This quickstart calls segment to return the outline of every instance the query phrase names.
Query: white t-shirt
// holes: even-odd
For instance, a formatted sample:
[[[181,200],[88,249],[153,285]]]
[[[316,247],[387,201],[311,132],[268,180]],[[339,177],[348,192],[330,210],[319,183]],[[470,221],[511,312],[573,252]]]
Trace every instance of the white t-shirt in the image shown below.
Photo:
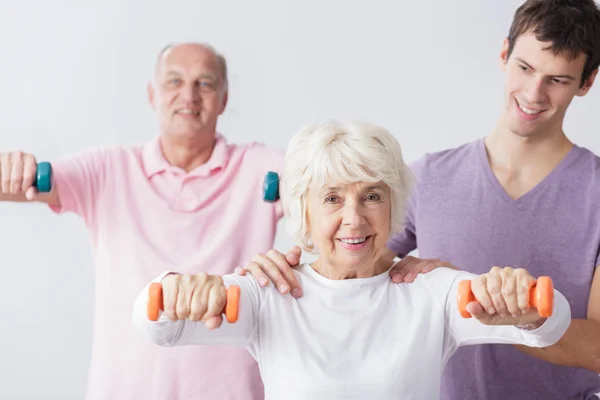
[[[267,400],[404,399],[438,399],[440,394],[440,377],[446,362],[459,346],[487,343],[521,344],[533,347],[546,347],[558,341],[570,324],[570,307],[563,295],[556,291],[553,315],[538,329],[529,331],[510,326],[485,326],[473,318],[465,319],[460,316],[456,303],[456,291],[460,280],[473,278],[474,274],[442,268],[421,275],[412,283],[394,284],[387,272],[371,278],[331,280],[320,275],[306,263],[294,271],[303,289],[303,296],[298,299],[279,293],[273,285],[262,289],[252,276],[227,275],[223,278],[226,285],[239,285],[241,289],[239,320],[233,324],[223,323],[222,328],[210,331],[203,324],[186,320],[173,322],[163,315],[154,323],[146,317],[147,288],[141,292],[134,309],[134,324],[156,343],[163,346],[200,345],[244,346],[258,362]]]

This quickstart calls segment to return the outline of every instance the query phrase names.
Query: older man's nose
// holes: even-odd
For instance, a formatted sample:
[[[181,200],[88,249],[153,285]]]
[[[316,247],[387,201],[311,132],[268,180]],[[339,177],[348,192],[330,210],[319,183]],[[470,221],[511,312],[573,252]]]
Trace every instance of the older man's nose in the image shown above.
[[[189,84],[191,85],[186,85],[183,89],[182,87],[181,97],[185,100],[191,102],[196,102],[200,99],[199,88],[195,85]]]

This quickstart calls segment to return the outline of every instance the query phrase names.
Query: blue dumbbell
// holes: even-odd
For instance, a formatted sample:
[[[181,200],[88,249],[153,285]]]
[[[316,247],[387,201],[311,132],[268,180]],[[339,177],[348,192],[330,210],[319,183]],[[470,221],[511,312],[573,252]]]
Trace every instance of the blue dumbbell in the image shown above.
[[[52,168],[50,162],[39,162],[37,168],[36,175],[33,184],[37,189],[41,193],[46,193],[51,192],[52,188]]]
[[[264,181],[263,188],[263,197],[264,201],[269,202],[275,202],[280,199],[279,192],[279,177],[277,173],[271,171],[266,174]]]

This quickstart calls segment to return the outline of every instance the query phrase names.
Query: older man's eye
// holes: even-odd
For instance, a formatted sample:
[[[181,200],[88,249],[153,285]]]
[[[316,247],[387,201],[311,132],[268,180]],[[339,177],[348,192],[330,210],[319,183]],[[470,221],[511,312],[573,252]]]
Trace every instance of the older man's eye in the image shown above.
[[[325,199],[326,202],[329,203],[334,203],[338,201],[340,199],[336,196],[327,196]]]
[[[200,88],[204,90],[213,90],[217,87],[216,86],[215,82],[206,80],[204,80],[200,82]]]
[[[175,85],[180,83],[181,81],[181,80],[177,78],[175,78],[168,80],[167,84],[168,83],[170,85]]]

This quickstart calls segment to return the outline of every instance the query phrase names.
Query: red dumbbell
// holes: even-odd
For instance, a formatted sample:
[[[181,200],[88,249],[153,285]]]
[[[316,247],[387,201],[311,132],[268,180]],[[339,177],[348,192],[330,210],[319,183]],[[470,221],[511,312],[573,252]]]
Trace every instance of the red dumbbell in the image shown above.
[[[536,309],[541,317],[550,317],[552,314],[554,298],[554,292],[553,283],[550,277],[544,276],[538,278],[535,285],[531,288],[529,306]],[[472,317],[466,309],[467,304],[476,300],[471,289],[471,280],[464,280],[459,283],[457,298],[458,308],[462,317],[467,318]]]
[[[152,321],[157,321],[159,316],[159,312],[164,310],[162,284],[157,282],[152,282],[149,288],[149,298],[147,310],[148,319]],[[238,318],[239,308],[240,290],[240,286],[230,286],[227,290],[227,297],[226,304],[222,312],[226,315],[226,318],[229,323],[235,323]]]

